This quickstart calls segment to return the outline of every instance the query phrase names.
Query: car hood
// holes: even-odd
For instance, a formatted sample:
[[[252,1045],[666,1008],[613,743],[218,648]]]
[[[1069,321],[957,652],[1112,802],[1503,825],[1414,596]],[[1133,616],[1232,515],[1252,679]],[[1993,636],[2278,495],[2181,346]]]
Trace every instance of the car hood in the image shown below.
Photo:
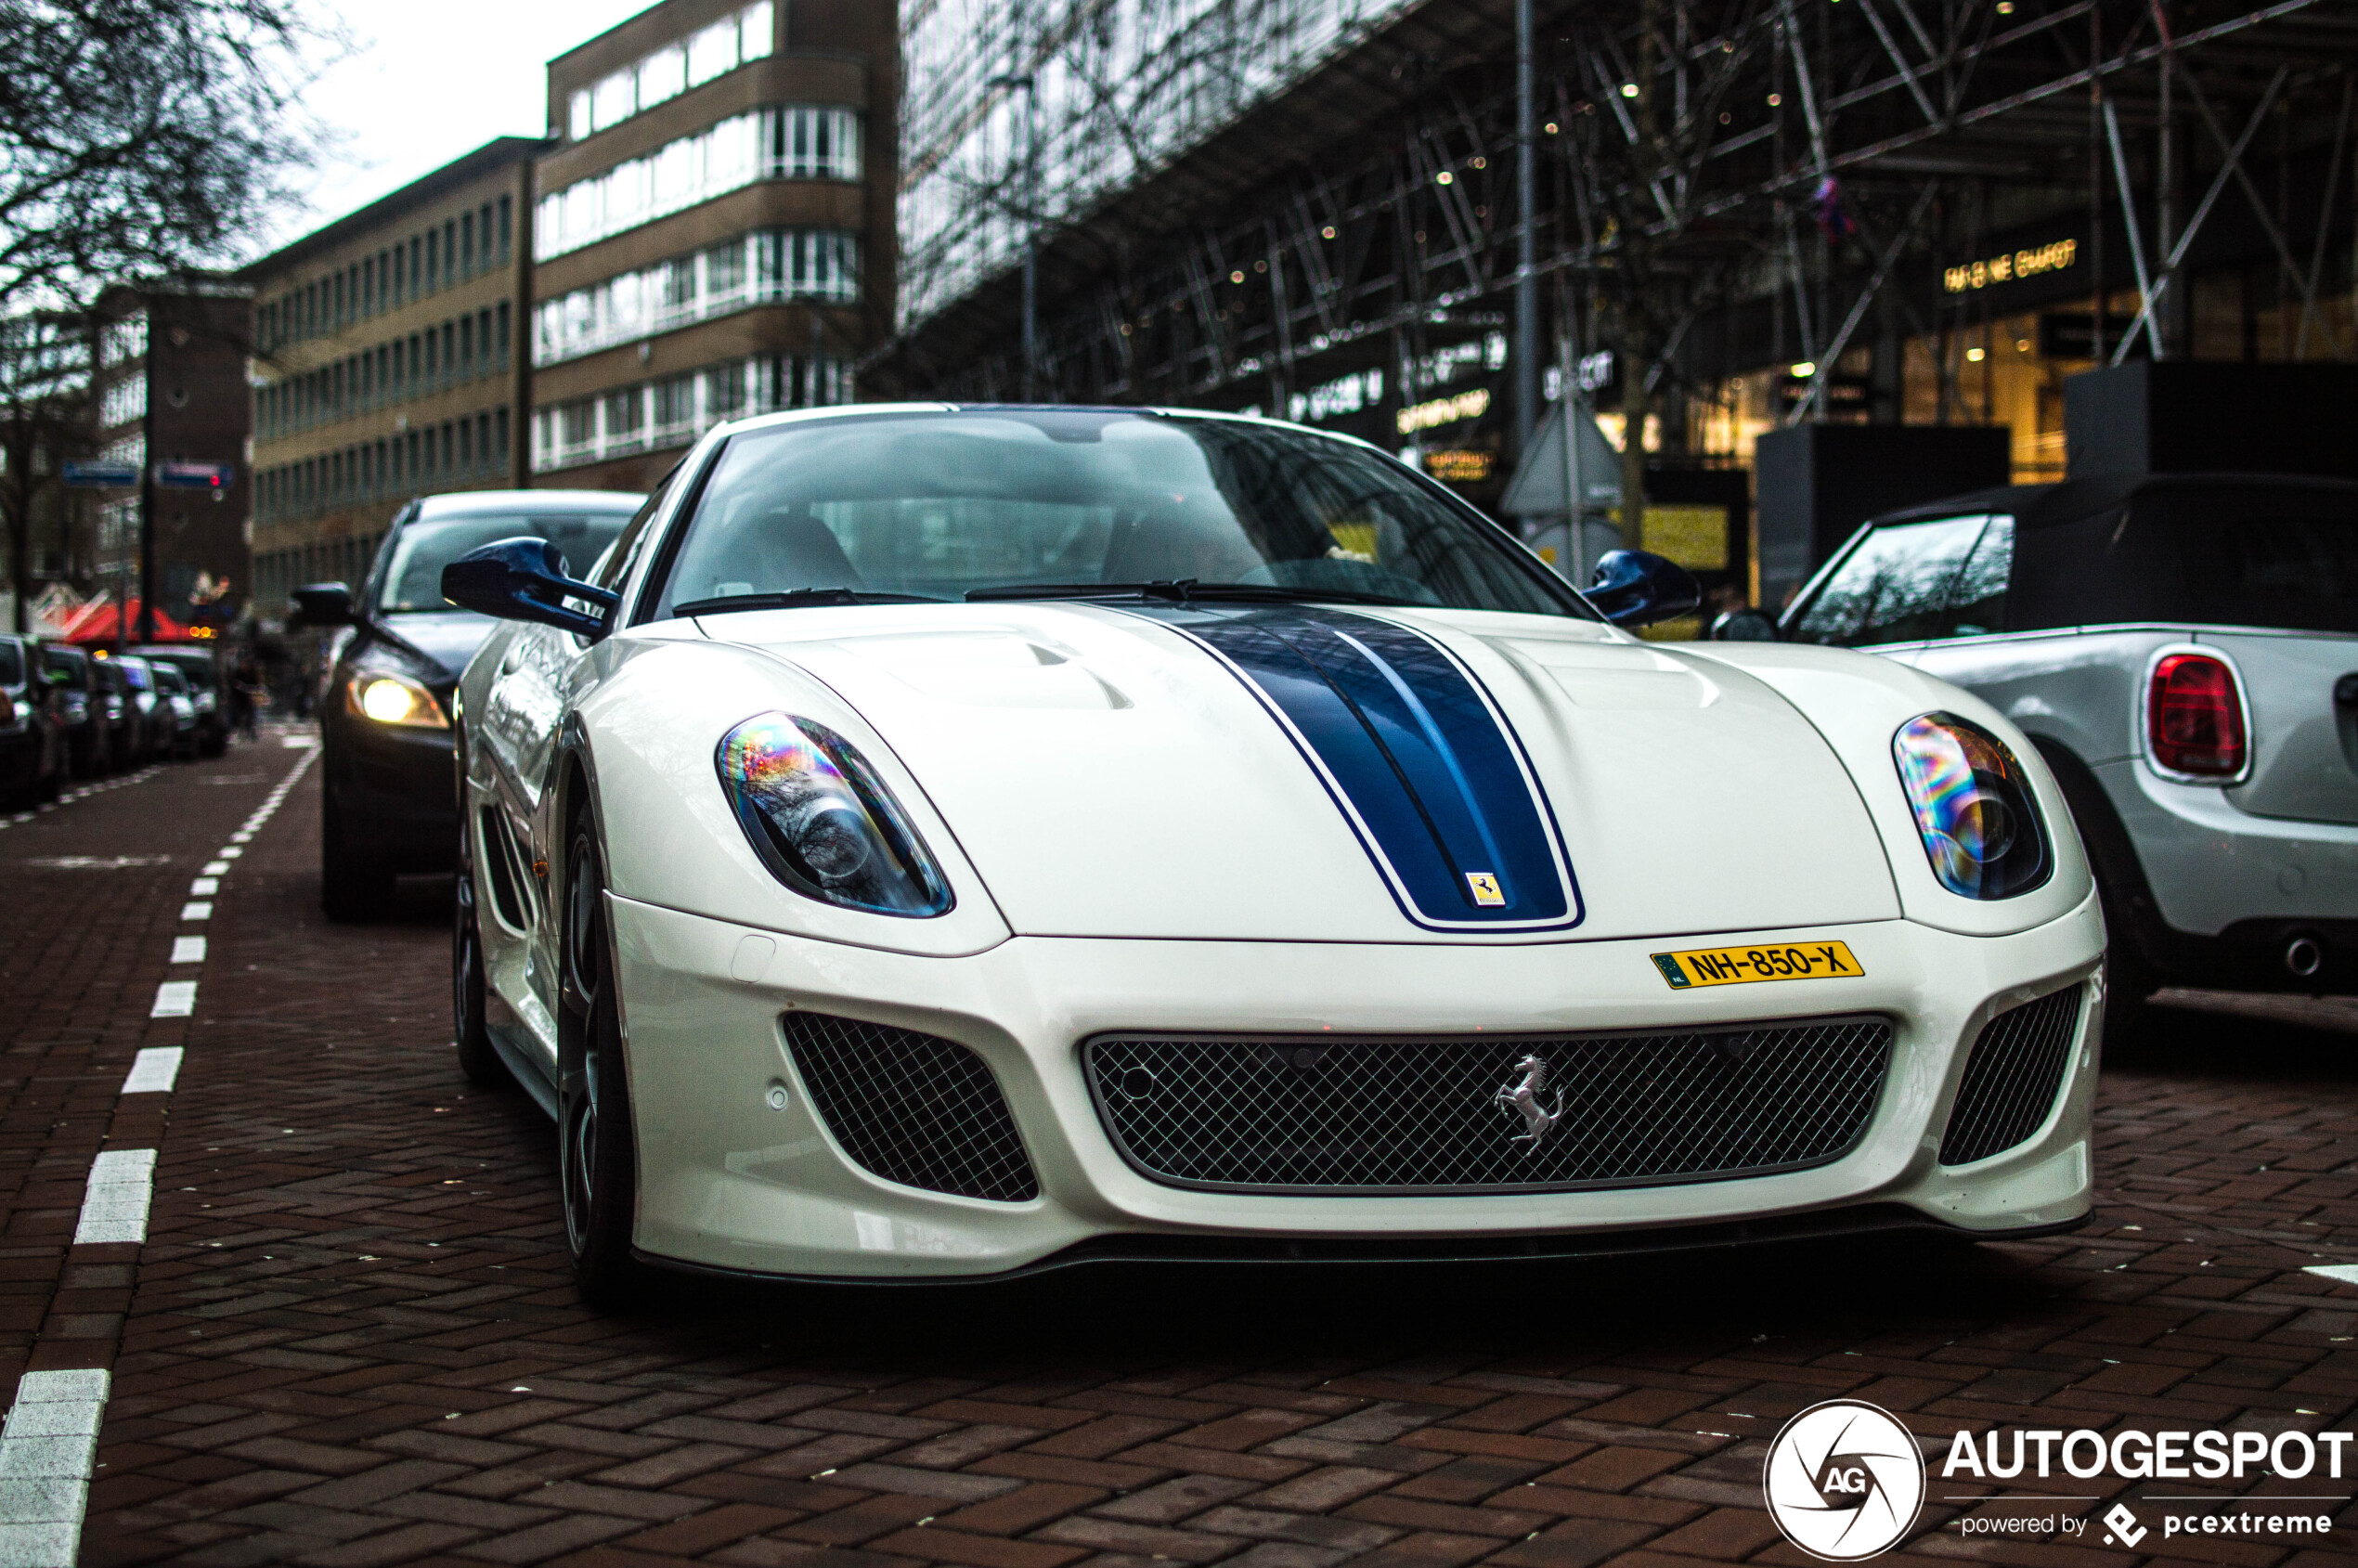
[[[381,636],[406,647],[439,667],[443,680],[454,680],[499,623],[489,617],[467,611],[404,613],[374,619],[371,624]]]
[[[1589,623],[1517,614],[1293,606],[1143,609],[1031,603],[875,611],[815,609],[704,617],[705,636],[762,651],[822,680],[861,715],[905,766],[1017,934],[1396,941],[1561,941],[1787,927],[1897,918],[1899,905],[1880,839],[1848,772],[1815,729],[1787,700],[1747,673]]]

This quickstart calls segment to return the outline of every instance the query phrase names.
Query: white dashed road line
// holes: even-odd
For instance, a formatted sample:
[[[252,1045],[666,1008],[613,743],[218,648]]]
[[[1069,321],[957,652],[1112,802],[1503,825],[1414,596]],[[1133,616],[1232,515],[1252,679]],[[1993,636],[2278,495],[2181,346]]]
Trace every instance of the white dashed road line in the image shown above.
[[[146,1093],[168,1093],[174,1088],[184,1054],[182,1047],[151,1047],[139,1050],[119,1093],[124,1095]]]
[[[145,1242],[157,1151],[152,1148],[102,1150],[93,1162],[74,1237],[74,1245]]]
[[[32,1370],[22,1375],[0,1437],[0,1562],[10,1568],[73,1568],[94,1463],[97,1438],[111,1377],[108,1369]]]
[[[108,1369],[36,1370],[23,1374],[0,1434],[0,1568],[74,1568],[110,1378]],[[145,1243],[149,1217],[158,1149],[104,1149],[92,1163],[73,1239],[74,1245]],[[222,878],[319,755],[315,734],[284,736],[284,745],[307,752],[194,881],[180,912],[181,923],[207,922]],[[182,1047],[151,1047],[139,1050],[119,1093],[123,1095],[172,1092],[186,1052]],[[199,984],[194,979],[160,982],[150,1017],[192,1016]],[[206,959],[207,940],[202,934],[175,936],[170,964],[201,964]],[[67,793],[64,802],[149,778],[162,770],[153,768]],[[33,813],[19,813],[0,827],[32,820]]]

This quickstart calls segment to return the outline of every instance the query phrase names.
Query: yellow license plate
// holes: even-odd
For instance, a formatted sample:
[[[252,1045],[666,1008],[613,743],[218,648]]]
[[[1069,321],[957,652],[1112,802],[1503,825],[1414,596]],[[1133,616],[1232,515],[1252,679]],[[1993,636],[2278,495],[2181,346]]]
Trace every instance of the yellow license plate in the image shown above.
[[[1846,944],[1840,941],[1807,941],[1803,942],[1684,951],[1649,955],[1672,989],[1754,982],[1824,978],[1862,978],[1863,969]]]

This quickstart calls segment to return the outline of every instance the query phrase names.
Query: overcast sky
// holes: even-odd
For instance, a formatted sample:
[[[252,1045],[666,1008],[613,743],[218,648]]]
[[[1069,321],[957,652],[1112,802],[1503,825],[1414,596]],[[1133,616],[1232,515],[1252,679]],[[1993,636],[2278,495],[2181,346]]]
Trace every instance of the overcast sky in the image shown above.
[[[274,248],[405,185],[499,135],[541,135],[546,121],[545,62],[644,8],[654,0],[332,0],[352,34],[352,52],[306,89],[305,104],[319,123],[342,136],[313,180],[310,209],[285,216],[262,248]]]

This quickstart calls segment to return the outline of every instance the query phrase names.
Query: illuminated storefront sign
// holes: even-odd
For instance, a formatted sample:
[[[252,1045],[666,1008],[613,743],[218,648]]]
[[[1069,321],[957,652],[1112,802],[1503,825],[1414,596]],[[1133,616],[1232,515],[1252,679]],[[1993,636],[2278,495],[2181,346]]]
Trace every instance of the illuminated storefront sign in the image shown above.
[[[1441,449],[1429,451],[1422,454],[1427,472],[1435,479],[1455,483],[1479,483],[1488,479],[1494,471],[1497,455],[1491,451],[1475,449]]]
[[[1944,268],[1943,282],[1946,292],[1961,293],[2071,267],[2077,260],[2077,239],[2065,239]]]
[[[1480,418],[1489,409],[1492,394],[1485,388],[1477,387],[1458,395],[1431,400],[1402,408],[1396,416],[1398,432],[1405,434],[1438,426]]]

